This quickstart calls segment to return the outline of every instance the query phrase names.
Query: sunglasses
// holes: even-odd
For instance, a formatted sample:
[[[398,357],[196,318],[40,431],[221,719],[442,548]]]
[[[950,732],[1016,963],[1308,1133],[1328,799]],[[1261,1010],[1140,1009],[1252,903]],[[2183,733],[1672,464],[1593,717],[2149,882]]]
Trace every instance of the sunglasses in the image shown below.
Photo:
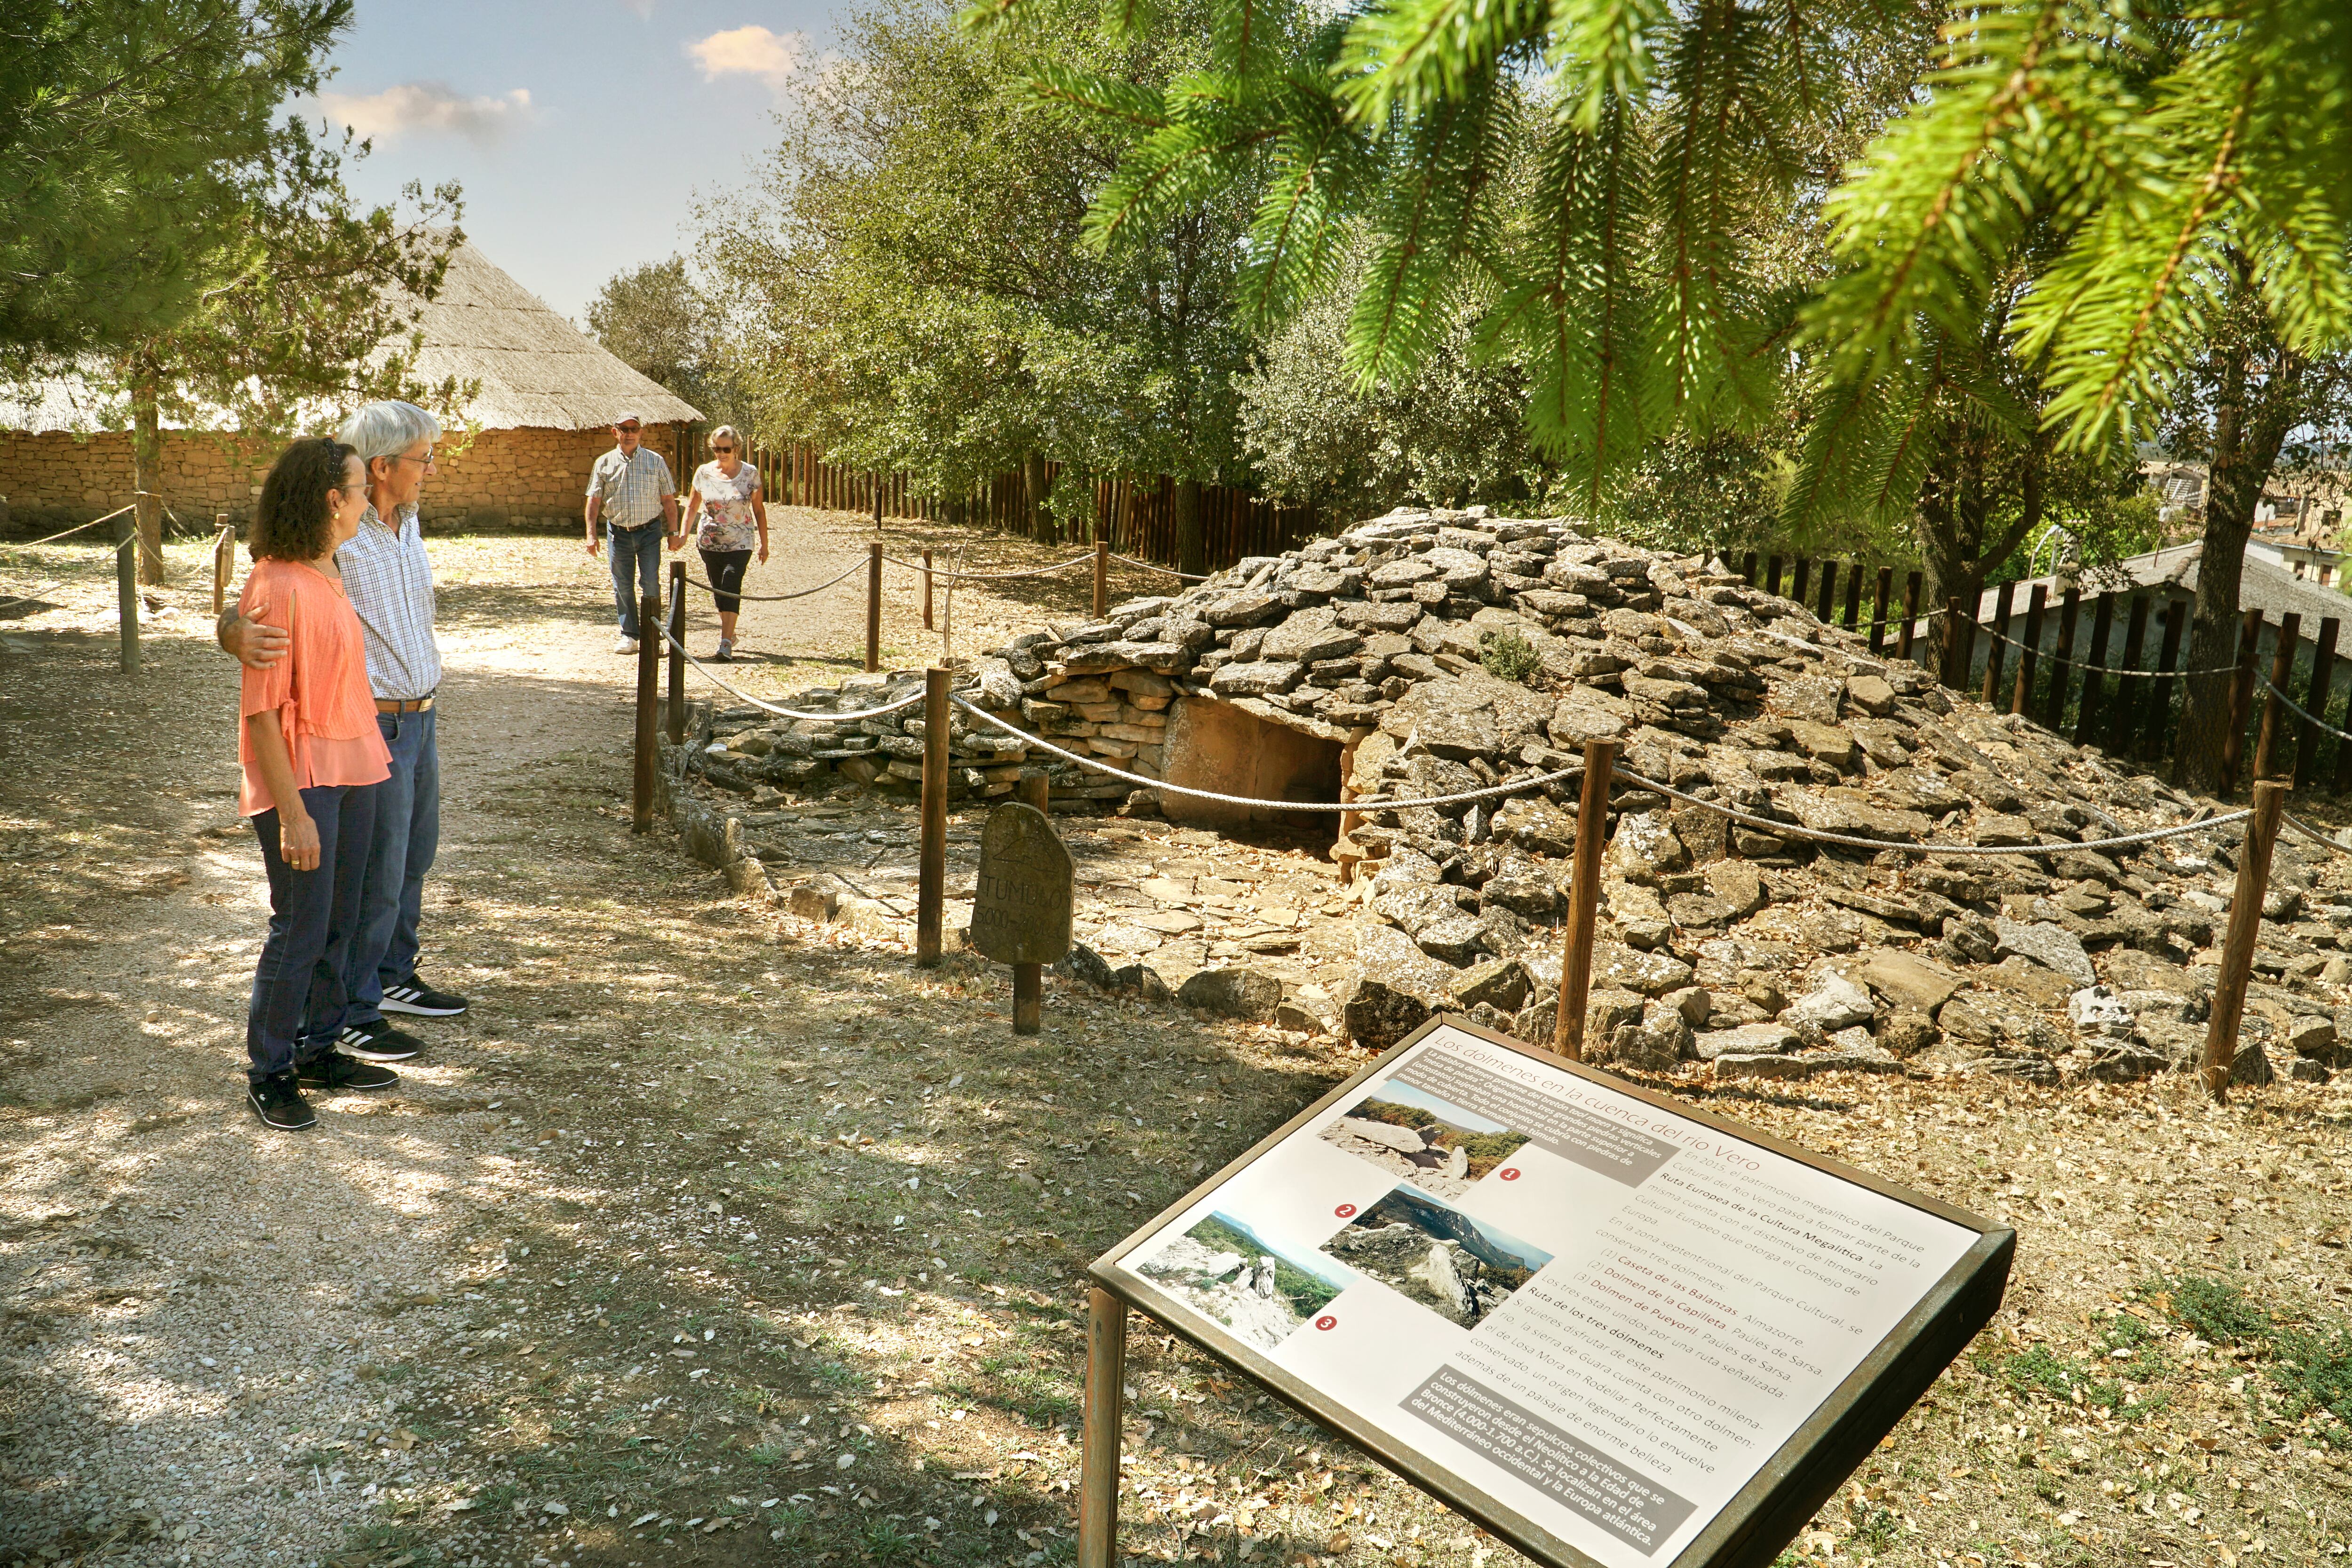
[[[635,434],[640,432],[640,426],[635,423],[614,426],[616,432],[626,434]]]
[[[715,453],[731,453],[736,449],[732,445],[723,444],[715,444],[709,448]]]

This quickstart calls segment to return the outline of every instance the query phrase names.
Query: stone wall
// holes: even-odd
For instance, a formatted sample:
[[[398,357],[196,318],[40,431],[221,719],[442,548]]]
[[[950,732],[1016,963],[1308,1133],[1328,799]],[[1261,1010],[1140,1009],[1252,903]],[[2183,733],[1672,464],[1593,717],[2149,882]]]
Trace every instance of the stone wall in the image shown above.
[[[443,458],[425,492],[423,516],[428,532],[569,531],[579,529],[587,475],[595,458],[614,446],[609,430],[513,429],[480,432],[466,448]],[[102,516],[129,502],[134,487],[129,432],[85,434],[0,431],[0,534],[28,538]],[[161,490],[166,506],[191,530],[205,531],[220,512],[240,526],[247,520],[277,445],[257,445],[207,432],[171,431],[164,435]],[[678,426],[655,426],[647,433],[647,441],[677,468]]]

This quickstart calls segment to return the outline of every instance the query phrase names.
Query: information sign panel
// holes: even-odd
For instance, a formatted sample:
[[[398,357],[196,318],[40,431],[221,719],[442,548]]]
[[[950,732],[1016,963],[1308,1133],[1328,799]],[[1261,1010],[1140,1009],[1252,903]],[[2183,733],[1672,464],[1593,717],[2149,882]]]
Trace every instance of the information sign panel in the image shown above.
[[[1014,964],[1057,963],[1070,949],[1073,930],[1074,864],[1045,813],[1023,802],[1007,802],[994,809],[983,828],[970,935],[972,945],[988,958]]]
[[[2015,1234],[1960,1210],[1475,1026],[1444,1018],[1425,1026],[1097,1262],[1099,1286],[1245,1372],[1540,1562],[1614,1568],[1768,1563],[1999,1308]]]

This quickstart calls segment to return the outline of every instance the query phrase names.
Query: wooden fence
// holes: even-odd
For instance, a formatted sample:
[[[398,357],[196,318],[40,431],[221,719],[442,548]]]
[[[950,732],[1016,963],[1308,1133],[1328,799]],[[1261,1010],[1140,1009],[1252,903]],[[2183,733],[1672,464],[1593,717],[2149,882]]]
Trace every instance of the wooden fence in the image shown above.
[[[2115,756],[2158,763],[2179,751],[2192,599],[2180,590],[2140,589],[2090,595],[2067,587],[2053,601],[2046,584],[1994,586],[1990,613],[1980,621],[1962,599],[1939,607],[1921,605],[1921,573],[1862,562],[1749,553],[1735,568],[1746,582],[1802,603],[1822,620],[1868,633],[1871,650],[1931,664],[1942,683]],[[2322,619],[2315,639],[2306,640],[2297,614],[2271,621],[2260,610],[2243,613],[2230,672],[2231,721],[2224,748],[2225,789],[2245,777],[2267,709],[2265,679],[2276,683],[2301,707],[2329,727],[2352,731],[2352,662],[2336,657],[2345,616]],[[2352,795],[2352,743],[2281,709],[2268,717],[2273,729],[2268,776],[2292,777],[2296,791]],[[1951,636],[1933,634],[1938,616],[1949,621]]]
[[[1177,481],[1166,476],[1101,478],[1094,483],[1093,534],[1065,537],[1030,500],[1026,477],[1018,470],[995,475],[958,497],[943,498],[922,493],[905,475],[880,474],[832,463],[810,443],[776,447],[751,446],[743,458],[760,469],[770,502],[938,523],[992,528],[1048,542],[1090,542],[1095,536],[1106,538],[1114,551],[1169,566],[1180,565],[1176,546]],[[1277,553],[1312,538],[1318,522],[1314,508],[1276,503],[1231,487],[1204,483],[1199,488],[1202,527],[1208,569],[1219,570],[1250,555]],[[683,484],[709,456],[707,433],[698,426],[682,437],[678,478]],[[1063,464],[1045,464],[1046,489],[1061,475]]]

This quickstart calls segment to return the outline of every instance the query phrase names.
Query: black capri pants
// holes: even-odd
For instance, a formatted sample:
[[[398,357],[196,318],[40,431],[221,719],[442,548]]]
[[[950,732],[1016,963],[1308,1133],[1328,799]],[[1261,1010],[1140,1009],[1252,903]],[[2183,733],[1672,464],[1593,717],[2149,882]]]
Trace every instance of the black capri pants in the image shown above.
[[[740,606],[740,594],[752,552],[749,551],[714,551],[697,546],[706,569],[707,578],[714,592],[714,606],[721,614],[736,614]]]

